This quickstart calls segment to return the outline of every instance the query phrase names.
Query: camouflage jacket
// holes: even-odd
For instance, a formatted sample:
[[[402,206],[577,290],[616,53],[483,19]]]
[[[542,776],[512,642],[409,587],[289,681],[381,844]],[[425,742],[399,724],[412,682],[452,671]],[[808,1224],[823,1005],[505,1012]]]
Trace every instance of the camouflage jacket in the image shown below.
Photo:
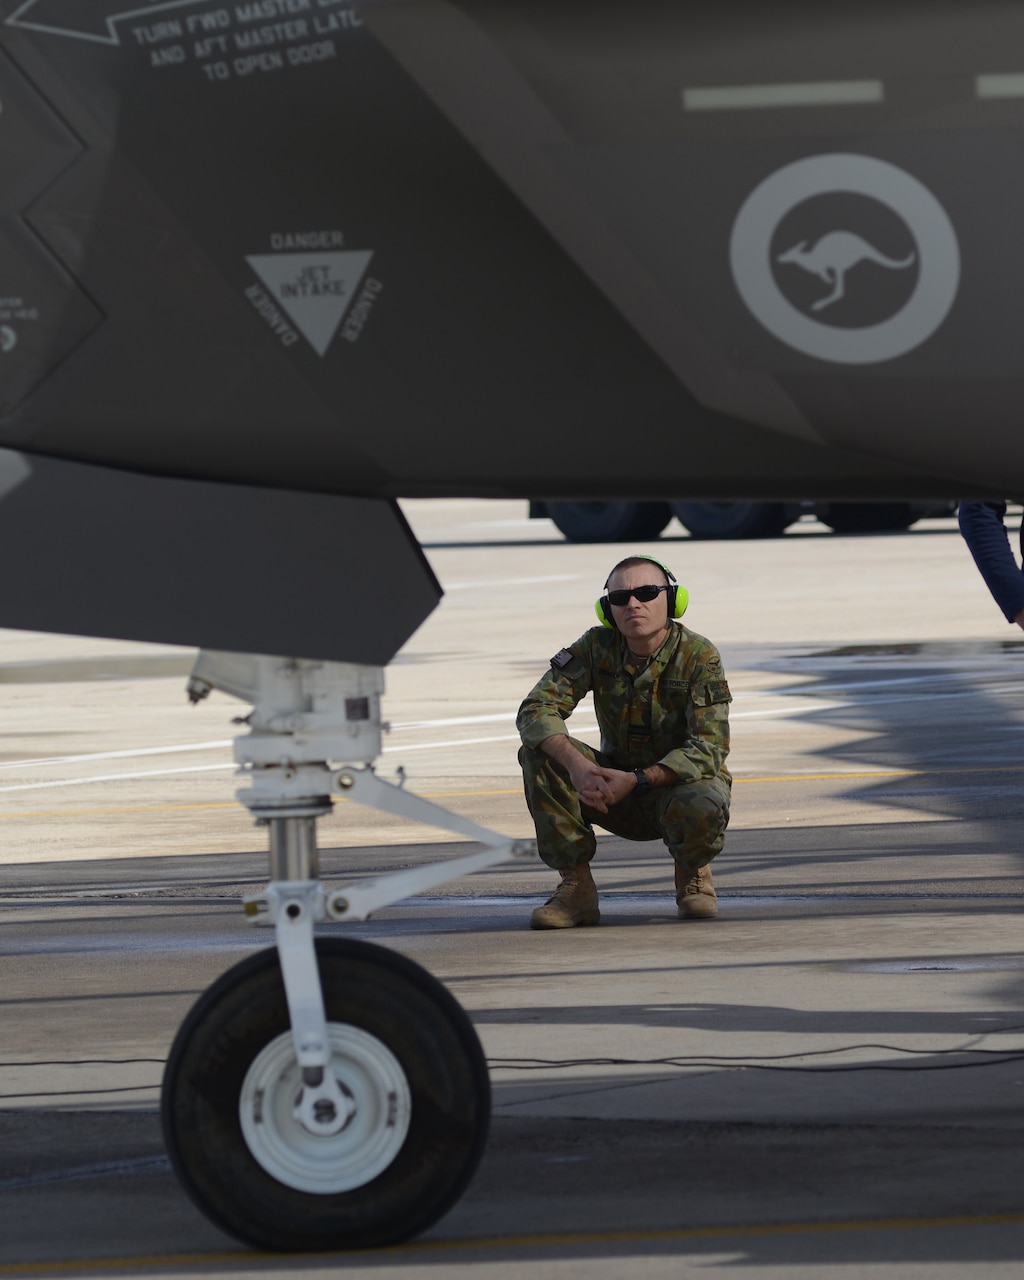
[[[631,656],[621,633],[602,627],[593,628],[553,658],[550,670],[533,688],[518,710],[517,725],[523,744],[534,748],[555,733],[567,733],[565,722],[582,698],[591,690],[601,736],[600,750],[624,770],[662,763],[684,781],[729,774],[724,764],[729,748],[728,706],[731,697],[717,649],[705,638],[674,622],[667,638],[642,671]]]

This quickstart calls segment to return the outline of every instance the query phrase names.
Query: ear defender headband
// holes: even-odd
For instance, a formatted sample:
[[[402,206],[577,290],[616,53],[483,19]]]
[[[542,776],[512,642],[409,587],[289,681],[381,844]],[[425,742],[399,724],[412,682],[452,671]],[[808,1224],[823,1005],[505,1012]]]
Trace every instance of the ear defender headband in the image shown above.
[[[669,618],[679,618],[685,613],[689,599],[687,588],[678,584],[676,577],[668,567],[653,557],[645,555],[630,557],[650,562],[663,571],[669,584],[666,596]],[[595,612],[603,626],[614,629],[615,625],[607,592],[610,575],[605,584],[605,592],[595,604]]]

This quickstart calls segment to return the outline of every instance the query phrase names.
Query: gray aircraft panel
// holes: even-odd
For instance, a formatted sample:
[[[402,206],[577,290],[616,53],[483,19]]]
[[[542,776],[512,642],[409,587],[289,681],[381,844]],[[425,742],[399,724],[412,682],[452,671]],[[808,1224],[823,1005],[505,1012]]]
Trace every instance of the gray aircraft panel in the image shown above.
[[[697,409],[689,396],[371,35],[360,25],[313,40],[313,13],[303,20],[309,41],[297,41],[236,17],[238,12],[199,4],[151,22],[114,22],[118,44],[70,34],[76,10],[35,6],[18,20],[50,14],[51,31],[16,29],[47,57],[65,89],[98,79],[118,88],[118,111],[104,122],[117,161],[94,155],[55,184],[31,210],[33,224],[44,238],[59,233],[86,291],[101,298],[107,322],[0,430],[7,443],[108,463],[189,474],[276,480],[312,487],[395,493],[424,487],[455,492],[528,481],[537,470],[536,454],[561,431],[560,471],[576,453],[566,415],[619,431],[627,409],[654,423],[675,424]],[[374,255],[361,289],[329,349],[320,354],[251,264],[256,256],[302,252],[310,231],[328,240],[311,252],[365,251]],[[221,12],[230,14],[228,33],[195,36],[230,41],[229,78],[216,79],[221,60],[194,56],[196,43],[168,35]],[[292,66],[288,57],[324,43],[334,51],[329,59]],[[188,45],[186,63],[154,61]],[[206,448],[196,449],[195,430],[201,425]],[[238,378],[238,364],[251,365],[251,377]],[[82,244],[66,244],[77,226]]]
[[[10,447],[157,473],[349,493],[741,497],[956,496],[966,482],[979,493],[1016,476],[1002,442],[1019,398],[1014,357],[1023,323],[1017,267],[1003,249],[1019,219],[1019,106],[978,87],[1021,23],[998,5],[973,6],[969,25],[946,12],[937,23],[941,93],[916,60],[931,17],[917,5],[847,6],[825,23],[819,7],[689,6],[641,1],[624,16],[620,6],[425,1],[366,5],[190,0],[131,9],[112,0],[5,0],[0,78],[4,139],[20,169],[15,224],[0,254],[9,274],[36,259],[68,284],[65,301],[29,280],[16,296],[42,319],[14,337],[22,355],[41,346],[46,360],[24,369],[0,350],[3,393],[0,441]],[[912,344],[856,363],[794,346],[749,306],[730,254],[731,234],[758,184],[801,164],[849,152],[924,188],[954,229],[960,269],[940,324],[921,338],[910,323],[944,268],[931,252],[904,275],[855,263],[848,276],[850,315],[815,313],[810,267],[774,265],[761,290],[776,291],[817,345],[898,316]],[[808,197],[807,246],[836,228],[869,238],[879,217],[924,235],[897,197],[862,189],[846,205],[871,216],[854,226],[828,189]],[[839,92],[838,103],[708,109],[740,90]],[[982,449],[968,454],[956,419],[983,405]],[[764,231],[766,252],[807,210],[795,206]],[[39,185],[21,171],[41,131]],[[27,231],[36,241],[30,256],[14,242]],[[641,429],[648,449],[621,449]]]
[[[396,505],[387,501],[145,475],[0,450],[0,541],[6,550],[0,561],[0,616],[7,627],[385,665],[439,602],[441,591]]]

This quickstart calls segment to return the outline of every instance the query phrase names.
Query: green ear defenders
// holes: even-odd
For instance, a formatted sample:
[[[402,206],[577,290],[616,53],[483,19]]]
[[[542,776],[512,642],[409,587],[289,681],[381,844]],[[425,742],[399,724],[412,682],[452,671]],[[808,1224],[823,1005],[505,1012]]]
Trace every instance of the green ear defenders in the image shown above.
[[[667,577],[669,585],[666,595],[669,618],[679,618],[685,613],[689,599],[687,588],[678,584],[676,577],[669,568],[656,558],[646,555],[639,555],[632,558],[648,561],[662,570]],[[595,612],[603,626],[614,629],[615,625],[612,617],[611,608],[607,593],[609,577],[605,584],[605,592],[595,604]]]

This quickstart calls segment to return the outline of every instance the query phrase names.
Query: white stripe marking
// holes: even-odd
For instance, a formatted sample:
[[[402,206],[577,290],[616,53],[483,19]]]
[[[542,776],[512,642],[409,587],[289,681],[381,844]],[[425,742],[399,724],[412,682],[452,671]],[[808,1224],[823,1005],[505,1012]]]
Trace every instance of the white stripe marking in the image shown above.
[[[127,780],[231,769],[245,776],[235,763],[225,763],[110,775],[98,775],[0,787],[0,793],[6,793]],[[501,741],[519,741],[518,733],[496,736],[411,744],[383,748],[382,754],[432,749],[448,749]],[[595,731],[598,725],[573,724],[573,731],[581,734]]]
[[[95,783],[167,776],[171,775],[230,769],[237,771],[237,766],[233,762],[213,765],[195,766],[164,770],[136,772],[116,775],[103,775],[28,784],[0,787],[0,793],[5,793],[55,788],[65,786],[77,786]]]
[[[1024,73],[1006,73],[1002,74],[981,74],[975,77],[975,88],[976,96],[980,99],[996,99],[1015,98],[1024,96]]]
[[[221,749],[233,746],[233,740],[227,739],[165,747],[137,748],[106,752],[77,754],[58,757],[36,758],[0,764],[0,770],[6,770],[66,763],[76,763],[95,760],[118,759],[214,749]]]
[[[884,86],[881,80],[838,81],[766,84],[689,88],[683,90],[683,109],[687,111],[702,111],[775,108],[832,105],[875,104],[884,102]]]

